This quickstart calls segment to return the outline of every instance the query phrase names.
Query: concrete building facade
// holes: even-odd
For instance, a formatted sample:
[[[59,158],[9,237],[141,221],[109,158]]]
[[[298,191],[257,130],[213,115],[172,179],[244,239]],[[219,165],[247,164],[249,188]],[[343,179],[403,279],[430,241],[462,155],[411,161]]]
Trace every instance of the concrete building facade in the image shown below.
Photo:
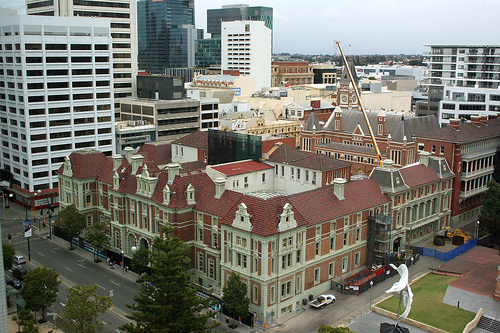
[[[113,86],[115,99],[131,96],[135,96],[136,90],[137,60],[137,33],[136,0],[115,0],[111,2],[104,2],[93,0],[57,0],[51,1],[27,0],[27,15],[33,15],[75,17],[79,16],[108,18],[110,23],[112,41],[108,44],[112,47]],[[119,109],[119,105],[116,101],[115,109]]]
[[[110,47],[112,40],[110,31],[109,20],[93,18],[61,18],[56,21],[48,16],[2,16],[0,43],[3,47],[0,51],[0,102],[2,149],[1,163],[3,169],[8,170],[14,174],[14,185],[19,187],[18,194],[29,197],[29,192],[58,188],[58,180],[55,172],[64,161],[64,157],[70,154],[74,149],[93,148],[101,150],[106,156],[111,156],[115,150],[115,142],[112,51]]]

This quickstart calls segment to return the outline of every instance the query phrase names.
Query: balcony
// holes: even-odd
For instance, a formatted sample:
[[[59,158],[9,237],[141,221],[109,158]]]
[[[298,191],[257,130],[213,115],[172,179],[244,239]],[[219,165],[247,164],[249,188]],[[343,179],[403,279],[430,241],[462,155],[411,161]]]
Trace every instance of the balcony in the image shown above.
[[[465,191],[461,191],[459,196],[459,200],[460,202],[466,199],[474,196],[488,191],[488,188],[485,184],[484,186],[474,189]]]

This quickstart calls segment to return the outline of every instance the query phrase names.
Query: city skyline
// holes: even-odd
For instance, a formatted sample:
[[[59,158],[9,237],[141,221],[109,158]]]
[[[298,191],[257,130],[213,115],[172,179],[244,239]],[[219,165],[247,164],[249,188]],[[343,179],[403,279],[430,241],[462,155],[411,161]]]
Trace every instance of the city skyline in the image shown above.
[[[268,6],[274,9],[274,53],[327,54],[339,54],[333,41],[340,40],[347,54],[421,54],[430,50],[423,45],[432,44],[498,44],[494,36],[495,32],[500,30],[500,24],[494,15],[500,11],[500,0],[479,0],[470,7],[470,2],[445,0],[437,2],[428,0],[417,2],[389,0],[373,1],[366,0],[338,2],[327,0],[315,0],[309,6],[304,6],[302,1],[290,0],[265,1],[261,0],[233,1],[225,0],[199,0],[195,2],[196,20],[196,28],[207,30],[206,21],[207,9],[219,8],[223,5],[227,5],[243,3],[252,6]],[[25,0],[0,0],[0,7],[18,9],[20,14],[25,14]],[[479,19],[488,23],[487,27],[474,23]]]

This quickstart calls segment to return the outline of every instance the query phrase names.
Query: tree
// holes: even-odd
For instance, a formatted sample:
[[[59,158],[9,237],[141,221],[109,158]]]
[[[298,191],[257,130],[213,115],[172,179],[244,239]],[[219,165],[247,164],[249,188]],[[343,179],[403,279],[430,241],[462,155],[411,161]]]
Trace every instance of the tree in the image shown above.
[[[319,328],[318,331],[318,333],[355,333],[347,327],[332,327],[322,323]]]
[[[191,271],[191,262],[189,256],[189,247],[178,237],[163,239],[155,237],[153,244],[154,251],[149,251],[152,271],[152,275],[145,276],[144,281],[141,285],[139,294],[134,297],[135,304],[127,306],[133,310],[132,314],[126,316],[134,321],[119,327],[124,331],[134,333],[148,333],[153,332],[174,333],[200,332],[211,328],[206,324],[210,314],[201,314],[202,310],[210,306],[210,301],[197,296],[195,285],[190,281]],[[172,232],[172,228],[165,227],[161,230],[165,234]]]
[[[54,269],[50,269],[46,267],[38,267],[32,270],[28,271],[24,278],[23,288],[21,290],[21,294],[26,303],[26,308],[35,312],[42,309],[42,319],[45,320],[45,309],[56,301],[57,293],[58,295],[60,281],[58,279],[59,274]]]
[[[496,182],[492,179],[488,184],[488,190],[482,200],[482,205],[483,205],[480,217],[479,218],[481,228],[487,229],[491,233],[493,233],[500,230],[500,184]]]
[[[13,265],[13,258],[15,254],[15,249],[11,244],[3,243],[2,244],[3,256],[4,270],[8,270],[12,269]]]
[[[146,271],[150,261],[150,256],[149,252],[146,248],[142,247],[139,247],[133,254],[133,255],[131,259],[131,267],[133,271],[137,272],[138,276]]]
[[[246,283],[241,280],[239,273],[234,272],[229,276],[226,284],[223,289],[223,305],[229,312],[233,314],[233,326],[234,324],[235,316],[238,316],[244,318],[248,316],[249,312],[249,304],[250,300],[247,296],[247,287]]]
[[[110,247],[110,237],[108,234],[109,227],[104,223],[95,223],[88,227],[87,227],[83,235],[83,236],[91,245],[96,250],[94,254],[94,261],[98,262],[99,260],[97,254],[97,250],[108,250]],[[96,258],[97,255],[97,260]]]
[[[92,333],[101,331],[103,327],[103,322],[96,320],[100,313],[104,313],[111,305],[111,298],[107,296],[100,296],[95,294],[95,292],[97,285],[90,286],[82,285],[83,286],[77,285],[68,289],[68,294],[66,304],[61,313],[60,327],[67,333]]]
[[[18,332],[21,332],[21,327],[23,328],[22,332],[37,333],[40,331],[36,325],[36,320],[32,312],[28,310],[25,309],[20,311],[17,316],[13,316],[13,320],[17,323],[18,327]]]
[[[72,238],[76,237],[80,233],[84,230],[85,226],[85,215],[79,212],[74,204],[71,204],[59,212],[59,217],[58,226],[62,231],[69,239],[70,249],[74,249],[72,242]]]

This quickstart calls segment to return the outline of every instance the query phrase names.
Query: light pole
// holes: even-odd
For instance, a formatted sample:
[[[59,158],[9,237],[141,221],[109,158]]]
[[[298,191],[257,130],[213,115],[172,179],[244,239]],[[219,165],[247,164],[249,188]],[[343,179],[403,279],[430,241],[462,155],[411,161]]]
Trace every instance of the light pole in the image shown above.
[[[9,194],[7,197],[6,204],[5,208],[7,209],[7,217],[10,217],[10,211],[9,206],[10,208],[9,203],[9,199],[10,197],[12,201],[13,195],[14,194],[10,193]],[[5,210],[4,211],[5,213]]]
[[[371,310],[372,300],[372,293],[373,281],[370,281],[370,303],[369,310]]]
[[[9,203],[8,199],[9,197],[12,198],[13,196],[13,194],[12,193],[8,194],[9,195],[3,193],[2,195],[3,203],[4,209],[3,207],[3,211],[4,221],[6,218],[6,211],[8,208]],[[7,202],[5,202],[5,198],[7,195]]]
[[[480,220],[476,221],[475,230],[475,238],[478,238],[479,228],[480,221],[478,221]]]
[[[33,207],[31,207],[32,217],[33,220],[34,218],[34,211],[36,206],[36,202],[37,196],[39,196],[41,194],[41,190],[40,189],[38,190],[34,192],[33,191],[34,201]]]
[[[137,248],[135,245],[131,247],[132,254],[132,258],[134,254],[137,249]],[[140,276],[138,271],[138,276],[137,280],[139,280]]]
[[[410,260],[411,260],[411,263],[409,273],[409,283],[411,283],[412,279],[411,274],[412,268],[414,261],[414,257],[412,256]]]
[[[121,256],[122,258],[121,263],[122,271],[122,275],[124,275],[124,266],[125,268],[124,263],[124,252],[125,251],[121,250]]]

